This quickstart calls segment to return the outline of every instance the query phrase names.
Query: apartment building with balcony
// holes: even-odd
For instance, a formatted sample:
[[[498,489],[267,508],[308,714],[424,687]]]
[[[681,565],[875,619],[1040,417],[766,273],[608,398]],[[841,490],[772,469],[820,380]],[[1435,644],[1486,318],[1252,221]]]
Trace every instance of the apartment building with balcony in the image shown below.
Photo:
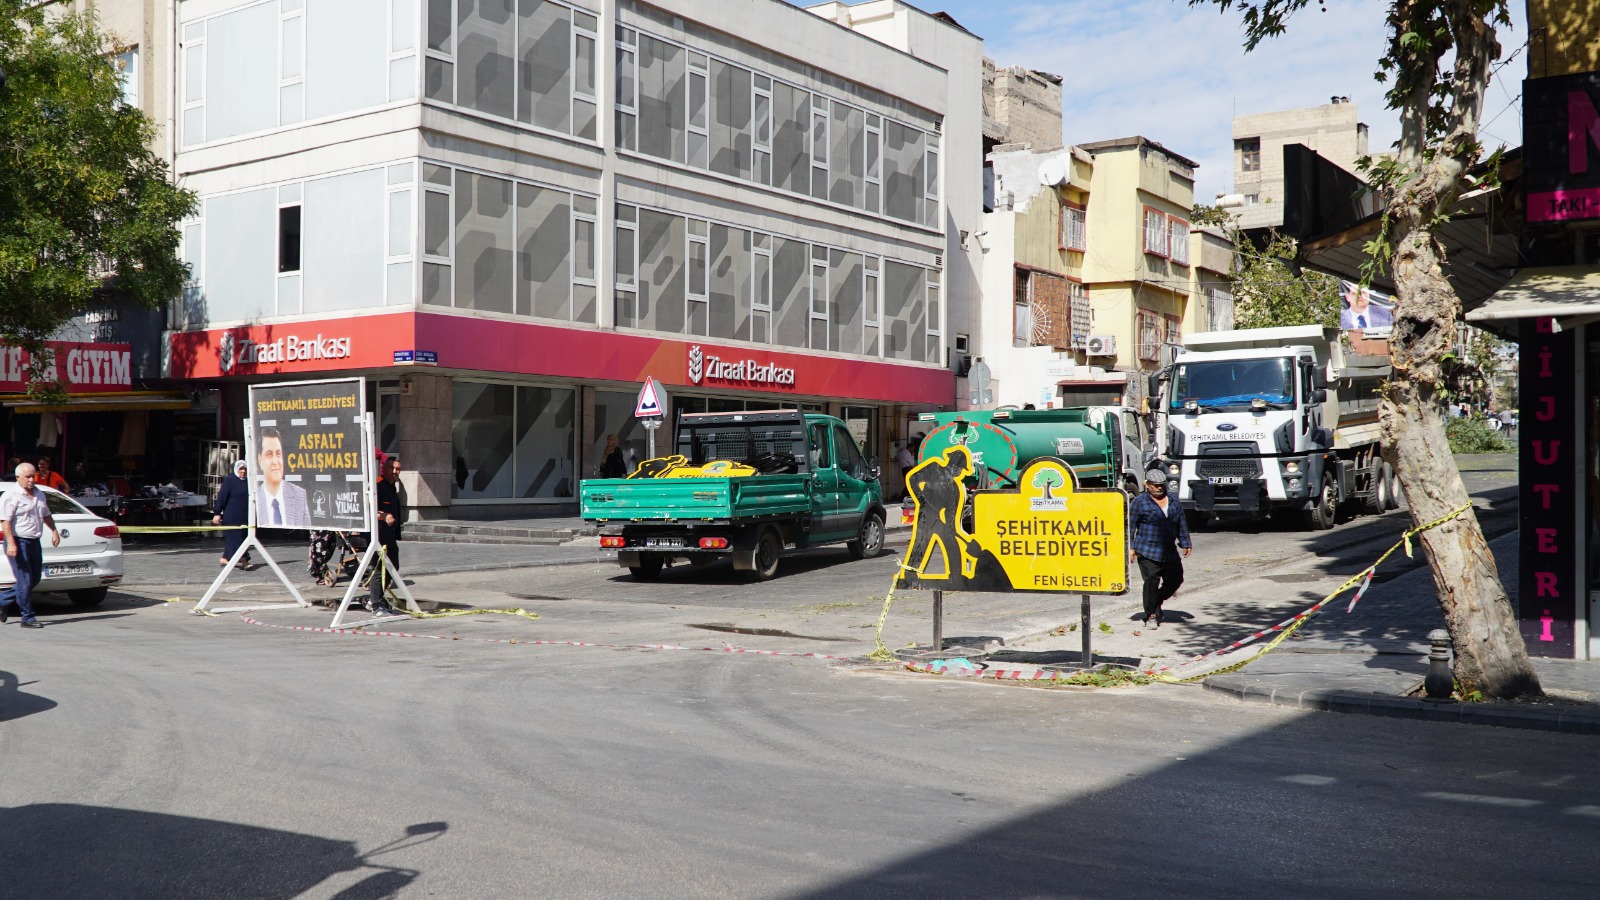
[[[171,375],[223,388],[224,422],[237,429],[249,383],[314,377],[367,377],[381,445],[405,458],[411,504],[419,517],[479,514],[535,504],[568,504],[609,433],[642,457],[643,435],[631,413],[640,381],[652,375],[671,393],[670,412],[802,405],[843,415],[869,455],[883,457],[915,412],[951,405],[950,337],[976,306],[977,270],[960,237],[981,215],[981,41],[953,23],[893,0],[803,9],[775,0],[723,4],[712,0],[182,0],[177,88],[177,177],[201,195],[201,212],[184,226],[184,252],[195,279],[168,322]],[[396,368],[405,357],[437,364]]]

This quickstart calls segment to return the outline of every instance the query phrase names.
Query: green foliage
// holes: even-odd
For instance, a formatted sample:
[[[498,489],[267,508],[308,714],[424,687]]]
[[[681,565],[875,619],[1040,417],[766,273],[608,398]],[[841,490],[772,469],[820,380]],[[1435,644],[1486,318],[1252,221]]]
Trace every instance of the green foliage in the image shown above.
[[[1196,228],[1208,226],[1215,226],[1225,228],[1231,228],[1235,222],[1232,215],[1220,207],[1206,204],[1196,204],[1191,211],[1191,225]]]
[[[1102,633],[1108,634],[1112,633],[1113,629],[1107,622],[1102,622],[1097,626]]]
[[[1055,685],[1064,685],[1102,687],[1121,687],[1150,684],[1155,680],[1140,673],[1112,667],[1108,665],[1097,670],[1077,673],[1069,676],[1052,679],[1045,683]]]
[[[1277,327],[1314,324],[1337,328],[1340,311],[1340,292],[1338,280],[1324,273],[1303,270],[1297,277],[1289,268],[1287,262],[1295,258],[1298,248],[1294,239],[1272,232],[1265,250],[1259,250],[1236,229],[1233,234],[1236,250],[1236,269],[1232,288],[1235,301],[1235,327],[1240,329]]]
[[[1514,444],[1489,426],[1486,420],[1475,417],[1449,418],[1446,425],[1447,436],[1452,453],[1460,454],[1503,453],[1513,452],[1517,449]]]
[[[155,128],[139,110],[125,106],[113,54],[121,50],[88,15],[62,14],[58,7],[15,0],[0,0],[0,69],[6,73],[6,86],[0,89],[0,341],[28,348],[39,369],[45,364],[42,342],[67,320],[88,308],[98,290],[109,288],[150,308],[178,295],[188,275],[178,256],[179,234],[176,223],[193,212],[195,196],[170,184],[166,165],[148,150]],[[38,385],[40,393],[59,391],[58,386]]]

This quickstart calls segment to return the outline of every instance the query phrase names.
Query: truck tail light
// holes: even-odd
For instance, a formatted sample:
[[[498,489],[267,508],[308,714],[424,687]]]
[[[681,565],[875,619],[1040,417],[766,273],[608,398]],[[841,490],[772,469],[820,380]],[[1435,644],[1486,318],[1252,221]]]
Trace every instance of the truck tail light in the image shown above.
[[[599,545],[603,548],[622,548],[626,546],[626,538],[623,536],[601,536]]]
[[[729,545],[729,539],[722,537],[708,537],[699,539],[698,544],[700,548],[709,550],[726,549]]]
[[[117,525],[113,524],[96,527],[93,533],[96,537],[105,538],[116,538],[120,536],[120,530]]]

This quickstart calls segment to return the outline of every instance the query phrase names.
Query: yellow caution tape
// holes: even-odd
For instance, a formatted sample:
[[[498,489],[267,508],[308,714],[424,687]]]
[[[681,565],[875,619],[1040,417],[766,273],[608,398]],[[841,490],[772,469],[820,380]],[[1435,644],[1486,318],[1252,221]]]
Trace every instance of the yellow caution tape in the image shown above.
[[[1371,565],[1352,576],[1335,590],[1302,613],[1259,651],[1246,659],[1221,668],[1194,675],[1180,677],[1159,673],[1146,673],[1157,680],[1170,683],[1192,683],[1214,676],[1235,672],[1269,653],[1310,620],[1334,599],[1359,583],[1403,546],[1411,557],[1411,536],[1439,526],[1458,517],[1472,507],[1469,502],[1440,517],[1407,530],[1398,541],[1387,550]]]

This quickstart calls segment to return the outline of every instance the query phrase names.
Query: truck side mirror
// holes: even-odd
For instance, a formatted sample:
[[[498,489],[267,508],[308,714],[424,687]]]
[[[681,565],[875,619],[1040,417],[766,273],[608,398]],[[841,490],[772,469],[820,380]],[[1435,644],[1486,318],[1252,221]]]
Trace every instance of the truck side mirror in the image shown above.
[[[867,472],[870,480],[881,480],[882,471],[880,461],[875,457],[870,457],[866,460]]]
[[[1329,386],[1329,381],[1325,372],[1320,368],[1313,371],[1313,376],[1312,380],[1313,388],[1319,390],[1326,390]]]
[[[1311,391],[1311,402],[1315,404],[1322,404],[1327,402],[1328,394],[1326,389],[1319,388]]]
[[[1147,377],[1147,397],[1155,397],[1159,395],[1160,391],[1160,377],[1159,373],[1153,373]]]

